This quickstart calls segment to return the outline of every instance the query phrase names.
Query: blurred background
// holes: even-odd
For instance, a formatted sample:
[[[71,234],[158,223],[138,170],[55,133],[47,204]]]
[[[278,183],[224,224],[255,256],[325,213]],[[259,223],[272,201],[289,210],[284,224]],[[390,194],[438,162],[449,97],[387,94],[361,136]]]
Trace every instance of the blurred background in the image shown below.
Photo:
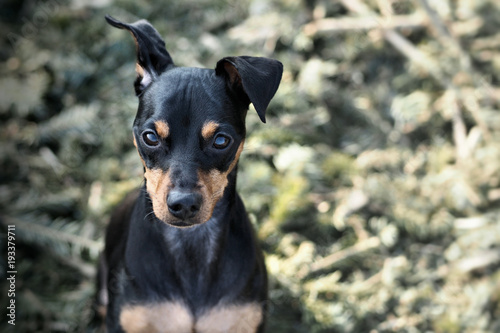
[[[142,1],[128,0],[2,0],[0,10],[0,268],[0,332],[91,332],[100,329],[91,319],[97,256],[103,245],[104,230],[111,210],[127,192],[142,185],[142,166],[132,142],[131,126],[138,105],[133,89],[136,48],[130,34],[105,24],[105,13],[129,22],[145,17],[159,30],[177,65],[214,68],[218,59],[231,55],[251,55],[278,58],[285,68],[280,89],[268,108],[267,124],[261,124],[254,110],[247,114],[248,138],[241,158],[238,187],[264,248],[270,279],[268,332],[500,332],[500,3],[495,0],[198,0]],[[16,327],[7,324],[7,225],[16,225]]]

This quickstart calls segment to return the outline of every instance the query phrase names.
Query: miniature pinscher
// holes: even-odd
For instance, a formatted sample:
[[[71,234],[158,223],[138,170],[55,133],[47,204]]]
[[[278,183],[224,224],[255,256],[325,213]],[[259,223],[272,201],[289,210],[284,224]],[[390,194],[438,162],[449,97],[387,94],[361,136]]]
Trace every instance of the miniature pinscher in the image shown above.
[[[246,133],[245,120],[249,104],[253,104],[260,118],[264,123],[266,110],[280,83],[283,67],[279,61],[267,58],[246,56],[226,57],[217,62],[215,69],[188,68],[175,66],[162,38],[152,25],[144,19],[128,25],[106,15],[107,22],[117,28],[128,30],[136,40],[137,52],[135,91],[139,101],[137,114],[133,124],[133,140],[144,166],[144,184],[141,190],[131,193],[112,214],[105,238],[105,248],[99,264],[99,301],[106,306],[106,326],[108,332],[146,333],[216,333],[220,332],[237,333],[263,332],[267,297],[267,275],[262,253],[242,201],[236,191],[237,162],[243,148]]]

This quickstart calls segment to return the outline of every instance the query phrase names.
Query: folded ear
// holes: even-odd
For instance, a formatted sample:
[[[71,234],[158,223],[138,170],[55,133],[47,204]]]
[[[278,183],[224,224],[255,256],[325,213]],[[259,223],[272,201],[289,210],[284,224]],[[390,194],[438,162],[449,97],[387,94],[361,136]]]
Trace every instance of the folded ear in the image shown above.
[[[162,73],[170,67],[174,65],[173,61],[165,47],[165,43],[156,29],[146,20],[140,20],[131,24],[124,23],[108,15],[105,16],[107,22],[114,27],[127,30],[131,33],[135,40],[137,49],[137,62],[136,67],[137,77],[134,83],[136,94],[137,96]]]
[[[247,102],[253,104],[262,122],[266,123],[265,115],[266,109],[277,90],[281,80],[283,69],[282,63],[273,59],[258,57],[240,56],[242,57],[227,57],[219,60],[216,66],[216,74],[224,76],[230,89],[238,95],[242,95],[249,99]]]

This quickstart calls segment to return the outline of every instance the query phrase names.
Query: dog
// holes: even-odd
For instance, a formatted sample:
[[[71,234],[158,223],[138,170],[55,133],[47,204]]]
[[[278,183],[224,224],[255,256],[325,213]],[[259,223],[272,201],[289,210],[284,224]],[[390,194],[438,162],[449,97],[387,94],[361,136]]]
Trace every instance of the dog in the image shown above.
[[[133,124],[133,140],[144,167],[144,183],[141,189],[128,195],[112,215],[105,235],[105,248],[99,263],[98,289],[100,301],[106,308],[106,326],[108,332],[216,333],[221,332],[244,333],[264,332],[267,292],[267,275],[263,255],[241,199],[236,191],[237,166],[246,136],[245,120],[249,104],[253,104],[261,121],[265,122],[266,110],[281,81],[283,66],[279,61],[267,58],[244,56],[222,58],[213,69],[176,67],[158,31],[146,19],[129,24],[106,15],[107,22],[114,27],[130,31],[137,47],[135,91],[139,101],[137,114]]]

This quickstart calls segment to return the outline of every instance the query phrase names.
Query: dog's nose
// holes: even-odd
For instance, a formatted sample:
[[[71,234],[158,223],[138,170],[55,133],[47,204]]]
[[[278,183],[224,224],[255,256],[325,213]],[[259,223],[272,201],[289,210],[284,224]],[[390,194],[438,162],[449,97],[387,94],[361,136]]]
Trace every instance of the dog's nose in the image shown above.
[[[171,191],[167,196],[167,204],[169,211],[174,217],[184,220],[192,218],[196,216],[200,209],[202,201],[202,197],[200,193],[195,193],[175,191]]]

